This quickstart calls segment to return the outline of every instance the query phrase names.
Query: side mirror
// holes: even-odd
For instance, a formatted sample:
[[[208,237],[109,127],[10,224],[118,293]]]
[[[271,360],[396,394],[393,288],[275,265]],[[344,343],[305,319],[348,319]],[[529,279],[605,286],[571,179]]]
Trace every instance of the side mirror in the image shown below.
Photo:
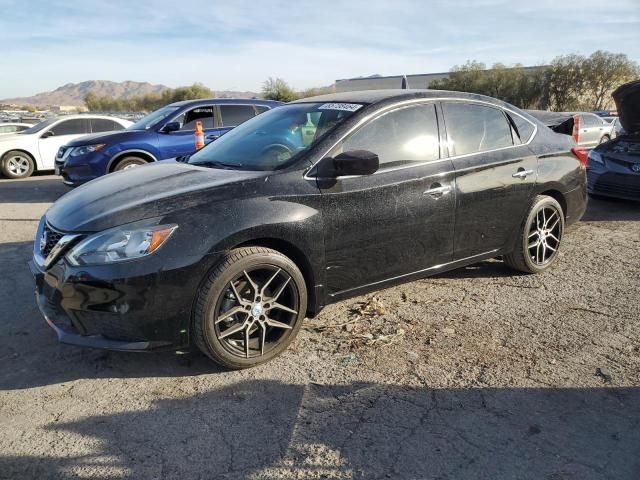
[[[43,139],[48,138],[55,135],[56,134],[52,131],[50,130],[43,133],[40,138]]]
[[[334,173],[336,176],[357,175],[370,175],[377,171],[379,167],[379,158],[377,154],[366,150],[351,150],[340,154],[333,158]]]
[[[174,132],[180,130],[181,126],[179,122],[168,122],[162,129],[162,133],[169,133]]]

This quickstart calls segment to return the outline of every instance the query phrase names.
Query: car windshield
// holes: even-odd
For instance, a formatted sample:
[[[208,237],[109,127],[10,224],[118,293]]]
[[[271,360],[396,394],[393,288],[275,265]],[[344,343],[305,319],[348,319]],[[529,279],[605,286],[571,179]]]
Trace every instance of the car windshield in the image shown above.
[[[194,154],[189,159],[189,164],[219,168],[230,168],[248,170],[274,170],[292,163],[296,157],[313,145],[324,135],[347,119],[364,105],[351,103],[317,102],[319,103],[297,103],[279,107],[255,117],[232,130]]]
[[[171,115],[181,107],[175,106],[166,106],[149,114],[141,119],[137,122],[127,128],[127,130],[146,130],[153,127],[163,120]]]
[[[46,128],[51,125],[59,119],[57,118],[52,118],[38,123],[31,127],[18,133],[21,134],[31,134],[36,133]]]

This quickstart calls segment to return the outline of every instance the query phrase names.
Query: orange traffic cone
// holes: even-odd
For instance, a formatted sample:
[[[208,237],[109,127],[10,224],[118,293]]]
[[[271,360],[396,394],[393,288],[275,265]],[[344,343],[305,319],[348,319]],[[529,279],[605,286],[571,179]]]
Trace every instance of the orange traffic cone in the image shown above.
[[[197,121],[196,123],[195,132],[195,144],[196,150],[200,149],[200,148],[204,147],[204,134],[201,121]]]

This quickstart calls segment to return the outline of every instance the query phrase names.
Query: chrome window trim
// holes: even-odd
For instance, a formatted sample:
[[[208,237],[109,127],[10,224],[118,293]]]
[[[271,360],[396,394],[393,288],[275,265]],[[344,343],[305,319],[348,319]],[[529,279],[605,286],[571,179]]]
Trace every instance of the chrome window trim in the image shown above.
[[[518,116],[532,125],[535,128],[527,142],[514,145],[460,155],[450,156],[444,157],[437,160],[414,162],[407,165],[376,171],[373,175],[426,165],[440,162],[448,160],[453,160],[467,157],[481,153],[490,153],[529,145],[537,135],[538,131],[538,125],[512,109],[483,100],[458,98],[454,97],[442,97],[435,99],[427,99],[423,98],[407,100],[394,104],[374,112],[364,117],[350,129],[328,149],[324,152],[320,159],[314,163],[308,168],[303,176],[304,180],[340,179],[361,177],[361,175],[355,175],[331,177],[325,177],[309,176],[308,173],[320,162],[341,142],[355,131],[371,120],[396,110],[419,104],[426,104],[447,101],[454,101],[460,103],[472,103],[490,106]]]

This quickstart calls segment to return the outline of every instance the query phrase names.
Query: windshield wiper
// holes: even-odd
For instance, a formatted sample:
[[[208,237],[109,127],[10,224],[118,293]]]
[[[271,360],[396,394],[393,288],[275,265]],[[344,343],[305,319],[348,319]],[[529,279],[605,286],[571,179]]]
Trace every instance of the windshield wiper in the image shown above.
[[[218,167],[226,169],[241,169],[243,164],[230,164],[218,161],[208,160],[206,161],[201,161],[193,163],[193,165],[199,166]]]

